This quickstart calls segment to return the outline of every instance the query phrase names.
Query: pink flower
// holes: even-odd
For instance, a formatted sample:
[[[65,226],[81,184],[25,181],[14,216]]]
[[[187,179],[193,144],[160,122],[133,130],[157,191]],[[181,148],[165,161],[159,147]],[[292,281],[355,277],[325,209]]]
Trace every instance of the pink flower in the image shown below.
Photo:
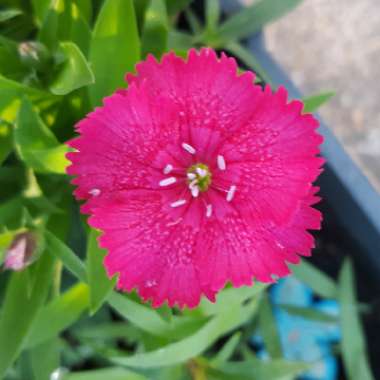
[[[136,287],[143,300],[151,299],[155,308],[167,300],[169,305],[196,307],[202,294],[213,301],[217,292],[229,281],[235,286],[252,285],[253,280],[271,282],[290,273],[286,262],[297,263],[300,255],[308,256],[315,242],[307,230],[320,228],[321,214],[310,206],[318,201],[312,183],[320,173],[323,160],[317,156],[322,137],[316,133],[318,123],[311,114],[301,115],[303,104],[299,101],[287,102],[287,92],[283,87],[273,94],[269,86],[264,89],[254,84],[254,75],[251,71],[238,75],[236,61],[223,53],[219,59],[213,50],[206,48],[198,52],[191,50],[186,61],[172,53],[166,54],[159,64],[152,55],[137,65],[137,75],[127,74],[128,89],[119,91],[104,100],[104,104],[76,125],[80,135],[69,143],[78,151],[67,154],[72,163],[67,172],[75,177],[76,197],[87,200],[82,211],[92,214],[88,223],[104,232],[99,243],[109,251],[104,263],[110,277],[118,273],[118,288],[129,291]]]

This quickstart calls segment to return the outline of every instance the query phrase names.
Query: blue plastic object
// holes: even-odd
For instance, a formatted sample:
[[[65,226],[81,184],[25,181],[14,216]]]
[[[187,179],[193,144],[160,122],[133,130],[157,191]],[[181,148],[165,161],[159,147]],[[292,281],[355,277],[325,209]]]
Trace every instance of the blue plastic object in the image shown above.
[[[298,315],[292,314],[285,310],[284,305],[288,305],[313,309],[332,316],[338,316],[339,312],[339,308],[338,303],[334,300],[329,300],[315,301],[312,290],[294,277],[289,277],[280,281],[272,287],[270,297],[281,343],[284,357],[288,360],[292,361],[302,361],[313,364],[310,369],[299,378],[303,380],[336,380],[338,369],[337,361],[332,352],[332,345],[341,339],[341,333],[338,323],[334,321],[323,321],[307,319]],[[269,357],[264,344],[260,335],[256,334],[252,339],[252,342],[257,349],[257,356],[264,360]]]

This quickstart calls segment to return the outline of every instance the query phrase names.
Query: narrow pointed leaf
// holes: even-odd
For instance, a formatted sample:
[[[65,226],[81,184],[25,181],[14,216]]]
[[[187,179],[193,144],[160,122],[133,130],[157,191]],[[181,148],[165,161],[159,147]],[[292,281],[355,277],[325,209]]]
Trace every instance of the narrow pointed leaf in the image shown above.
[[[46,298],[51,280],[53,264],[53,258],[49,255],[45,253],[34,265],[33,280],[34,285],[32,290],[28,288],[28,284],[32,283],[28,279],[29,269],[21,272],[17,272],[13,273],[8,284],[7,290],[0,317],[0,378],[2,378],[7,369],[18,356],[30,330],[38,312],[42,306]]]
[[[127,71],[133,71],[135,64],[140,60],[140,45],[135,14],[132,0],[106,0],[103,5],[96,22],[90,49],[90,60],[95,77],[95,84],[89,88],[90,98],[93,106],[97,106],[101,104],[102,98],[110,94],[116,89],[120,87],[125,87],[124,76]]]
[[[99,247],[97,239],[100,235],[98,231],[92,230],[90,231],[87,247],[87,265],[86,263],[88,281],[90,289],[90,303],[91,313],[95,313],[101,306],[115,285],[115,279],[108,279],[103,262],[107,252]]]
[[[277,328],[276,320],[274,318],[271,305],[267,296],[265,295],[262,299],[260,306],[259,317],[259,328],[264,341],[265,347],[271,358],[277,359],[282,357],[282,351],[281,344]]]
[[[39,172],[51,172],[61,174],[65,173],[65,169],[69,162],[64,155],[68,152],[68,146],[59,143],[53,133],[48,129],[34,109],[30,101],[25,97],[21,104],[16,123],[16,127],[14,133],[15,142],[17,150],[21,159],[27,163],[30,167]]]
[[[166,9],[165,0],[152,0],[145,13],[145,17],[142,38],[142,56],[145,57],[149,52],[159,58],[167,50],[168,40],[168,29],[169,29]]]
[[[83,311],[87,309],[89,305],[89,290],[88,286],[82,283],[78,283],[42,308],[37,315],[36,319],[29,336],[25,344],[26,348],[34,347],[55,337],[79,318]]]
[[[154,351],[139,354],[129,357],[116,357],[110,358],[117,364],[133,367],[146,368],[169,366],[185,362],[190,359],[199,355],[220,337],[249,320],[252,318],[252,314],[256,312],[259,298],[258,296],[247,305],[243,307],[233,307],[214,317],[196,332],[180,341],[175,343],[170,344]]]
[[[56,95],[65,95],[81,87],[94,83],[94,76],[85,58],[77,46],[71,42],[62,42],[60,45],[60,51],[64,57],[64,61],[61,65],[50,87],[51,92]]]
[[[45,234],[47,247],[48,252],[56,257],[61,260],[66,268],[79,279],[84,282],[86,281],[86,270],[85,266],[78,256],[65,244],[50,232],[46,230]]]
[[[148,378],[142,375],[123,368],[114,367],[114,368],[101,369],[85,371],[75,372],[65,375],[61,380],[148,380]]]
[[[341,310],[340,319],[341,317],[342,339],[342,352],[343,360],[346,372],[350,380],[373,380],[374,378],[369,365],[365,339],[362,325],[360,320],[355,292],[355,281],[351,263],[348,259],[344,263],[339,276],[339,298]]]
[[[113,292],[108,298],[108,302],[113,309],[130,322],[142,330],[156,336],[160,336],[165,337],[170,330],[169,324],[161,318],[157,312],[153,309],[138,303],[119,293]]]
[[[303,113],[310,113],[314,112],[320,107],[324,104],[328,102],[335,94],[334,92],[325,92],[320,94],[309,97],[303,99],[304,104]]]
[[[333,280],[332,280],[324,273],[316,268],[305,260],[302,260],[300,264],[292,266],[292,270],[295,276],[300,280],[304,282],[308,285],[317,293],[321,296],[327,298],[336,298],[338,293],[337,288]]]
[[[242,7],[242,9],[235,14],[229,17],[221,26],[219,30],[219,33],[221,37],[227,40],[239,39],[258,32],[268,23],[273,21],[279,18],[294,8],[302,2],[302,0],[262,0],[247,7]]]

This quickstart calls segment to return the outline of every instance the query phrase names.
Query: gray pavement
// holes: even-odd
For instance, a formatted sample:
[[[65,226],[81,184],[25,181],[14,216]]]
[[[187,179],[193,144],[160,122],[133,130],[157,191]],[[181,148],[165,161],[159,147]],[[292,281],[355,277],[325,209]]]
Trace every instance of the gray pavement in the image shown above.
[[[280,20],[268,26],[265,31],[268,49],[285,68],[293,80],[307,96],[326,90],[333,90],[337,94],[334,99],[320,109],[320,113],[354,159],[363,169],[375,187],[380,191],[380,0],[305,0],[298,8]]]

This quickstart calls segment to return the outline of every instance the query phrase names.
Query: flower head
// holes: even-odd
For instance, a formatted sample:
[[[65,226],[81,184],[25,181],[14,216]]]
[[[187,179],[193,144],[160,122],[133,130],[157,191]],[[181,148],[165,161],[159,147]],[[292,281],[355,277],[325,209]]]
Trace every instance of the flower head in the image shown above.
[[[67,172],[75,177],[76,197],[87,200],[82,211],[92,214],[88,223],[104,232],[99,243],[109,251],[104,264],[110,276],[118,273],[118,288],[129,291],[136,287],[143,300],[151,299],[155,307],[167,300],[170,305],[195,307],[203,294],[212,301],[228,280],[235,286],[251,285],[253,280],[268,282],[289,273],[286,262],[297,263],[300,255],[309,255],[314,240],[307,230],[319,228],[321,216],[311,205],[318,201],[312,183],[319,173],[322,159],[317,156],[322,138],[315,132],[318,122],[310,115],[301,115],[303,104],[299,101],[287,102],[287,91],[282,87],[274,94],[268,86],[264,89],[254,84],[254,74],[250,72],[238,75],[236,61],[223,54],[219,59],[212,49],[206,48],[199,51],[191,50],[186,61],[172,53],[165,55],[159,64],[152,55],[137,65],[137,75],[127,74],[128,89],[122,89],[104,100],[104,104],[77,124],[78,137],[69,143],[77,151],[67,154],[72,163]]]

